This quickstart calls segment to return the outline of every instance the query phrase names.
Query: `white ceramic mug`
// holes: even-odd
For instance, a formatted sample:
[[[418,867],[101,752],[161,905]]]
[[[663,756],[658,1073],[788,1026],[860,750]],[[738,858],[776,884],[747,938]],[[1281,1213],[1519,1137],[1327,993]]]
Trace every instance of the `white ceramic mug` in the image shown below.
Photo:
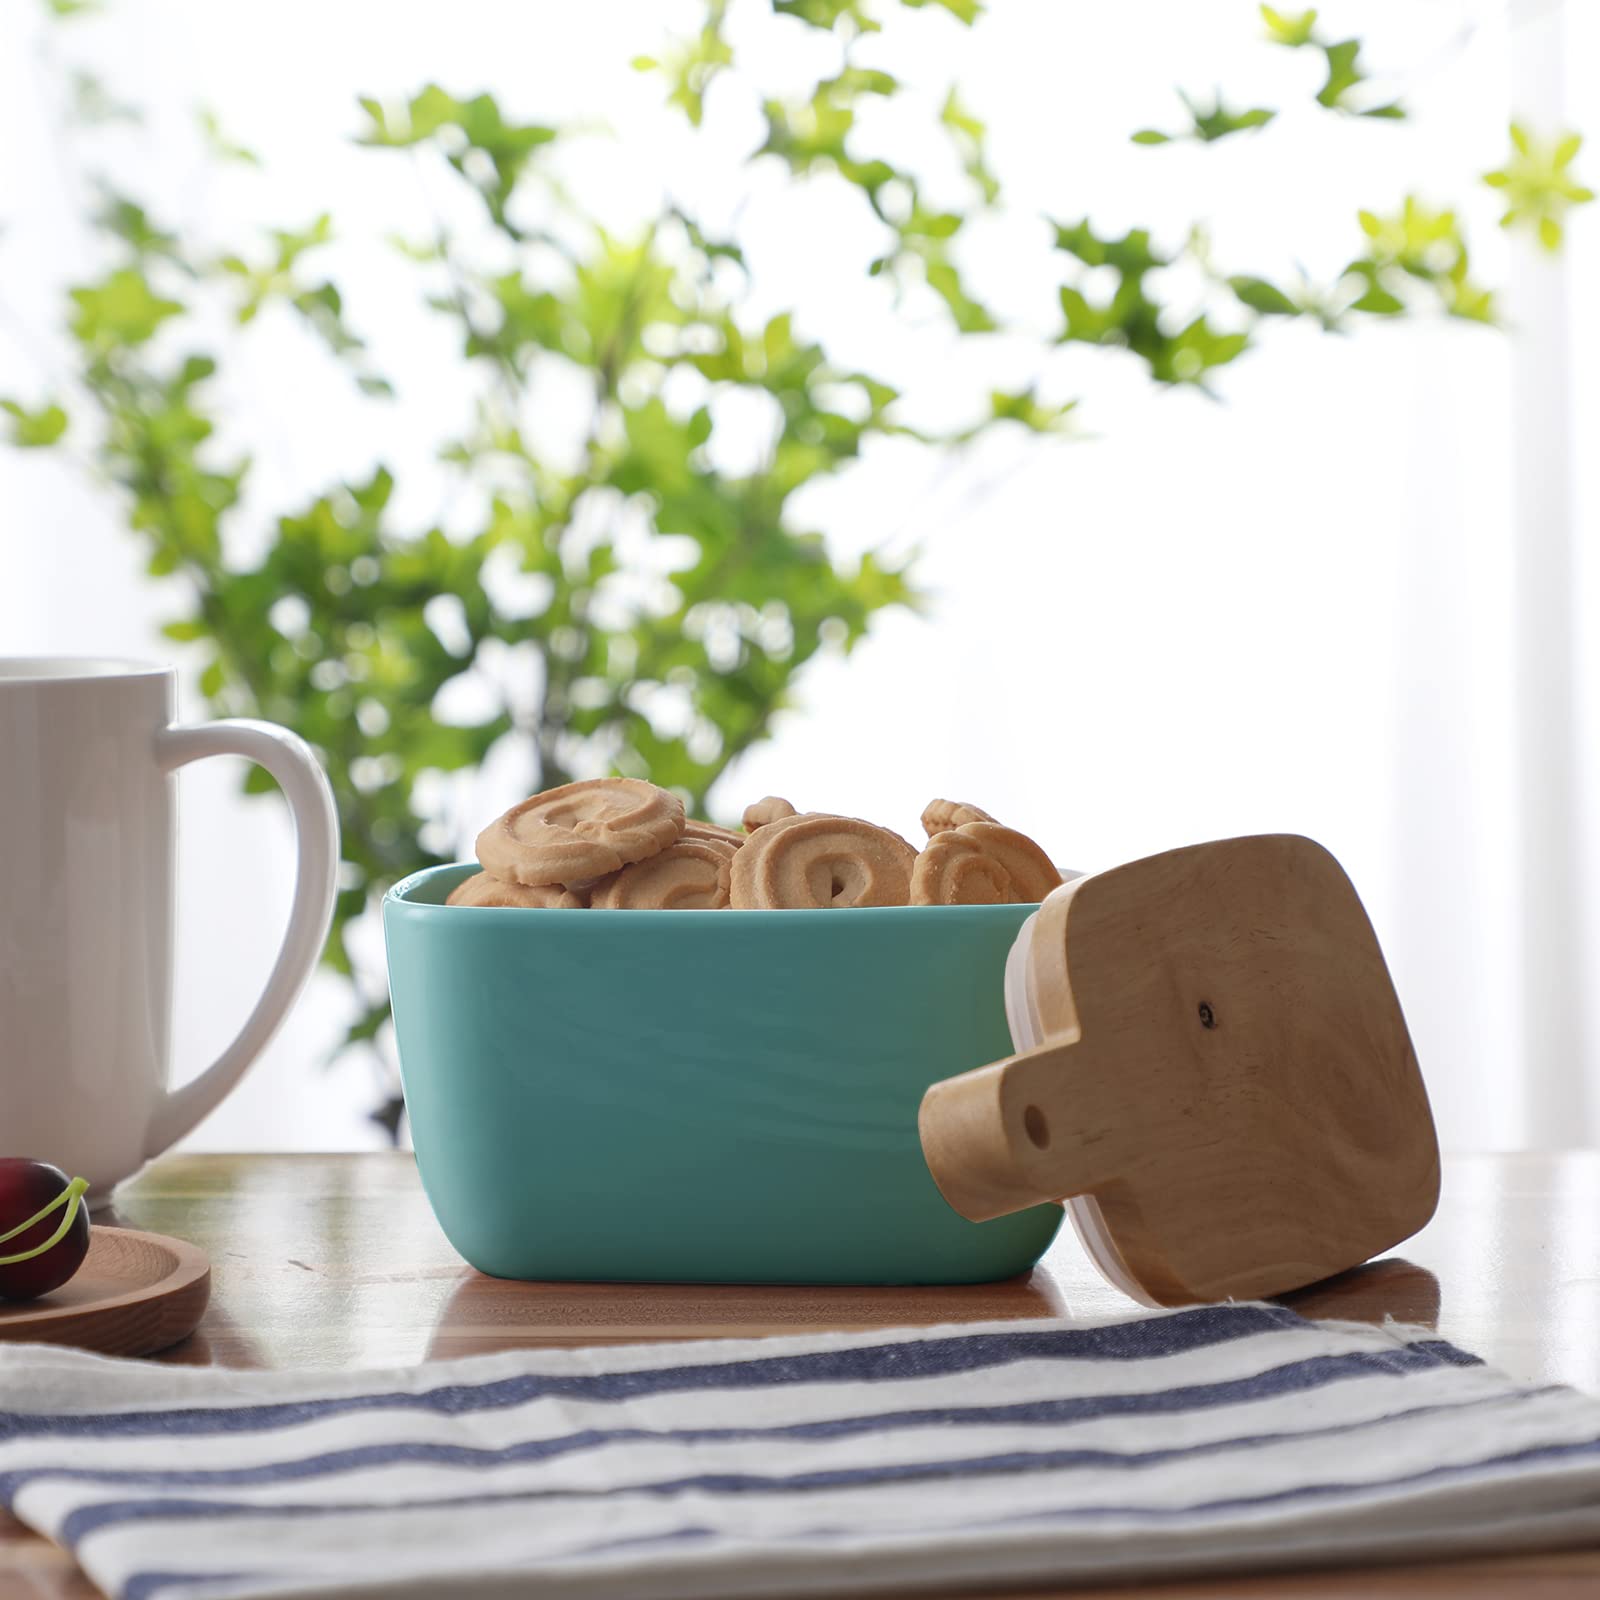
[[[112,1186],[174,1143],[220,1102],[274,1033],[314,966],[330,923],[339,851],[336,815],[327,779],[302,739],[270,723],[237,720],[174,727],[175,673],[168,667],[112,660],[0,657],[0,1155],[45,1159],[89,1180],[91,1203],[109,1201]],[[175,768],[220,753],[245,756],[271,772],[288,800],[296,831],[298,868],[288,928],[264,991],[233,1043],[198,1077],[175,1090],[168,1087],[173,955]]]

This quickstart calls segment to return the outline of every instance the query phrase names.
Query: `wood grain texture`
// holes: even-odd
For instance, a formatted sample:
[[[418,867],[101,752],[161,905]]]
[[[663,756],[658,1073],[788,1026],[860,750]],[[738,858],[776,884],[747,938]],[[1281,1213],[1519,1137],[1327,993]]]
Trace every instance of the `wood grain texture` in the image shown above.
[[[186,1241],[133,1230],[94,1226],[85,1260],[68,1283],[40,1301],[0,1303],[0,1341],[57,1343],[115,1356],[147,1356],[167,1349],[192,1333],[206,1308],[210,1291],[210,1266],[204,1252]]]
[[[1131,1303],[1102,1280],[1066,1232],[1033,1274],[1006,1284],[913,1291],[523,1284],[484,1278],[459,1262],[431,1219],[409,1155],[289,1155],[168,1157],[118,1192],[116,1221],[193,1239],[213,1261],[213,1298],[196,1334],[158,1359],[171,1362],[290,1367],[398,1364],[505,1349],[1053,1315],[1103,1316],[1129,1311]],[[1520,1377],[1600,1390],[1600,1153],[1464,1157],[1446,1161],[1439,1213],[1403,1252],[1286,1298],[1306,1315],[1423,1323]],[[1348,1571],[1301,1573],[1069,1591],[1074,1600],[1270,1600],[1569,1600],[1600,1596],[1600,1551]],[[0,1516],[0,1600],[86,1600],[95,1593],[64,1555]],[[967,1600],[1022,1600],[1009,1588],[971,1594]]]
[[[1154,1303],[1172,1305],[1278,1294],[1325,1278],[1391,1248],[1427,1222],[1439,1191],[1438,1151],[1429,1107],[1401,1008],[1370,922],[1348,877],[1323,847],[1294,836],[1261,836],[1188,847],[1074,881],[1052,894],[1039,913],[1026,969],[1043,1042],[1036,1049],[930,1087],[919,1117],[924,1150],[942,1191],[959,1212],[979,1221],[1054,1199],[1092,1194],[1131,1276]]]

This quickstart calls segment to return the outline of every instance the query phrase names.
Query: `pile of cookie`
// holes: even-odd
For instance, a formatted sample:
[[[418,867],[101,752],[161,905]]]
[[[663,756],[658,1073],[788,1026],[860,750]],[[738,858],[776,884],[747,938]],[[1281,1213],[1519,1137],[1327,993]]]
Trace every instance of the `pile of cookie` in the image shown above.
[[[753,909],[1026,903],[1040,900],[1062,882],[1062,875],[1032,838],[1001,825],[978,807],[944,800],[932,800],[921,815],[929,843],[919,852],[898,834],[857,818],[799,811],[779,797],[767,797],[745,809],[743,832],[688,818],[678,797],[641,779],[607,778],[572,783],[534,796],[509,809],[480,833],[475,848],[482,870],[459,884],[446,903],[476,907],[635,909]]]

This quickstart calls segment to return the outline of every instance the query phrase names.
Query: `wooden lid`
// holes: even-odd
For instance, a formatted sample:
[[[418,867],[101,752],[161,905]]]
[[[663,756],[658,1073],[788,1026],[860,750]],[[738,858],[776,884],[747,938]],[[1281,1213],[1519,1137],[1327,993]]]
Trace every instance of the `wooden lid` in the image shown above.
[[[918,1115],[923,1151],[940,1190],[959,1213],[980,1221],[1053,1199],[1092,1195],[1132,1281],[1156,1304],[1276,1295],[1349,1268],[1391,1247],[1426,1224],[1438,1199],[1438,1151],[1431,1113],[1403,1014],[1374,932],[1351,882],[1328,851],[1303,837],[1258,836],[1184,848],[1073,881],[1053,893],[1038,913],[1027,962],[1028,998],[1045,1040],[1035,1049],[931,1086]]]

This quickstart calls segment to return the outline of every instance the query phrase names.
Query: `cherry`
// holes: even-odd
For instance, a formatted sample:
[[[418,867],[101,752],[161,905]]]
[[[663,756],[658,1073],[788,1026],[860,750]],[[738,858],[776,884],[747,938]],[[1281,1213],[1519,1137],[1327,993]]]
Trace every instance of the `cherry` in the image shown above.
[[[81,1197],[89,1186],[83,1179],[70,1179],[58,1166],[22,1158],[0,1158],[0,1298],[25,1301],[48,1293],[66,1283],[80,1267],[89,1247],[90,1229],[88,1210]]]

